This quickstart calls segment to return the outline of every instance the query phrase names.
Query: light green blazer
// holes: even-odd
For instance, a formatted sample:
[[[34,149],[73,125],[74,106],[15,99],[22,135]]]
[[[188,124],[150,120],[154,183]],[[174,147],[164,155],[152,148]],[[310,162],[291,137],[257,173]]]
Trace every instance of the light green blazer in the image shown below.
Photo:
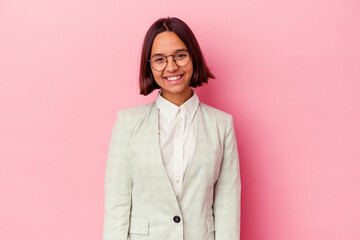
[[[156,103],[152,102],[138,107],[123,109],[118,112],[117,119],[112,131],[106,168],[105,185],[105,212],[103,240],[240,240],[240,190],[241,190],[238,153],[232,117],[231,115],[200,102],[194,119],[197,123],[195,150],[185,175],[181,194],[177,198],[175,194],[163,164],[159,145],[158,124],[158,109]]]

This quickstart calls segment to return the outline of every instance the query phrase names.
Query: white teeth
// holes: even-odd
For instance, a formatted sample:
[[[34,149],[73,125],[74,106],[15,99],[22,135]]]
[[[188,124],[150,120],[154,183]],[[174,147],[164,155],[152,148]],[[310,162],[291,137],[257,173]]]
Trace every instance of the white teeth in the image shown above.
[[[181,76],[176,76],[178,77],[168,77],[167,80],[171,80],[170,81],[179,79]]]

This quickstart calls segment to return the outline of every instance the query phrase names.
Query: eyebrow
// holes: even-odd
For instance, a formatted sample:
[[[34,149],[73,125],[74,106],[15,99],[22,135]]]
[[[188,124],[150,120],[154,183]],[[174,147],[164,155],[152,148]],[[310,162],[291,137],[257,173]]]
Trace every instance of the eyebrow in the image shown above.
[[[182,51],[187,51],[189,50],[185,48],[182,48],[180,49],[175,50],[174,54],[175,53]],[[151,57],[151,58],[155,56],[162,56],[165,54],[158,53],[154,53]]]

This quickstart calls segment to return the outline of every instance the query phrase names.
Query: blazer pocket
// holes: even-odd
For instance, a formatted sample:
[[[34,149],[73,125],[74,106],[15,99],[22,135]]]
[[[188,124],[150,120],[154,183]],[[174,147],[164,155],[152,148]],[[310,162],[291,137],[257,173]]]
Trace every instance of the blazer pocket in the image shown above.
[[[212,232],[215,231],[214,218],[214,216],[211,216],[207,218],[207,222],[208,232]]]
[[[142,234],[147,235],[149,232],[149,222],[147,219],[141,218],[132,217],[131,216],[130,221],[129,233],[140,234]]]

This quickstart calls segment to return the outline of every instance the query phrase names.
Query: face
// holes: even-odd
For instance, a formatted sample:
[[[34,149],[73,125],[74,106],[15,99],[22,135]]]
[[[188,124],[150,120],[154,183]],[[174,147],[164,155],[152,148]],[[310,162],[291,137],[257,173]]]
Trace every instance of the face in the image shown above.
[[[161,71],[157,71],[151,68],[153,76],[157,84],[161,87],[162,91],[162,96],[166,98],[177,97],[182,95],[186,95],[191,94],[191,89],[189,85],[193,72],[193,64],[190,56],[190,61],[185,67],[180,67],[176,65],[172,56],[168,56],[167,59],[167,65],[165,69]],[[166,31],[158,34],[155,38],[153,42],[150,58],[156,54],[161,54],[165,56],[176,54],[176,51],[187,48],[183,41],[177,36],[177,34],[171,31]]]

